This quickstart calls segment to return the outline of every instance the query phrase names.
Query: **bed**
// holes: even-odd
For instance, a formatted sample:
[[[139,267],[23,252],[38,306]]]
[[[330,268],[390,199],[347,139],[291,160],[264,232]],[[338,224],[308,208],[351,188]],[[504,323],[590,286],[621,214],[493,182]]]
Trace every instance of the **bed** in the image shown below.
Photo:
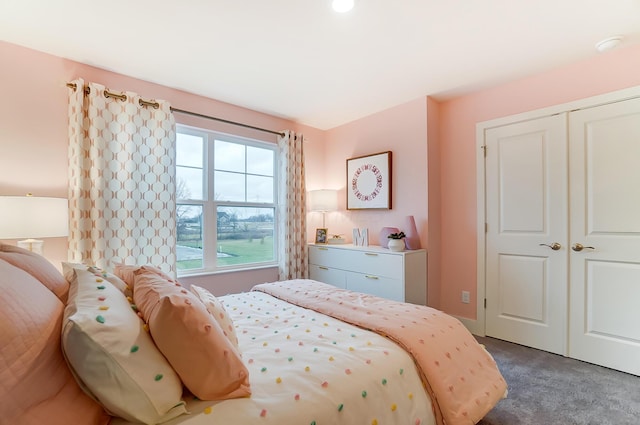
[[[195,285],[188,289],[153,267],[122,266],[113,274],[81,264],[65,264],[64,277],[43,258],[12,246],[0,244],[0,281],[2,296],[2,362],[0,404],[0,424],[102,424],[164,423],[169,425],[266,424],[472,424],[478,422],[506,393],[506,385],[492,358],[456,319],[428,307],[395,302],[340,289],[308,279],[260,284],[249,292],[218,297]]]

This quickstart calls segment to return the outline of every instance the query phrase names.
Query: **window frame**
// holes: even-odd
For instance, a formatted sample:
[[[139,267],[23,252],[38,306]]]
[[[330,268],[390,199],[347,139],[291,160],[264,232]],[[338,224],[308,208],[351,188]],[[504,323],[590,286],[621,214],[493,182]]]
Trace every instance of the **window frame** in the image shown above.
[[[176,209],[181,205],[202,206],[202,243],[203,249],[202,268],[177,269],[178,276],[187,276],[277,267],[279,261],[278,226],[279,209],[278,154],[277,144],[272,142],[264,141],[202,128],[176,123],[176,133],[185,134],[203,138],[202,186],[203,192],[202,199],[179,199],[176,193]],[[214,186],[215,170],[215,140],[239,144],[245,146],[245,173],[238,173],[245,175],[245,199],[247,186],[246,176],[257,174],[247,172],[247,158],[246,147],[250,146],[273,151],[273,202],[219,201],[215,199]],[[218,234],[218,207],[263,208],[273,208],[273,245],[274,259],[270,261],[220,266],[217,260]],[[176,161],[176,168],[179,166]]]

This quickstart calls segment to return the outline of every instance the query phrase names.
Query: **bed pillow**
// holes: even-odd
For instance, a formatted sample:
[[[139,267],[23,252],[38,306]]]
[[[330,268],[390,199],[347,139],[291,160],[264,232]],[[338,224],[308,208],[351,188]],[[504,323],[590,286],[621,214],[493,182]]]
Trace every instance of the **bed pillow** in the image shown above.
[[[64,303],[66,302],[69,289],[69,285],[58,269],[53,264],[43,257],[39,255],[19,247],[0,243],[0,258],[30,274],[44,285],[60,299]]]
[[[29,273],[5,261],[0,260],[0,367],[0,422],[4,424],[39,425],[106,425],[109,421],[109,417],[100,405],[85,394],[76,382],[65,362],[60,345],[60,334],[64,307],[61,301],[46,287]]]
[[[238,340],[234,325],[222,302],[218,299],[206,289],[192,284],[190,287],[191,292],[199,299],[209,312],[219,324],[224,334],[234,346],[235,348],[239,350],[238,345]]]
[[[158,424],[187,412],[182,399],[182,385],[180,379],[154,344],[144,325],[123,293],[100,275],[96,276],[89,266],[73,267],[73,278],[69,295],[69,301],[65,310],[62,337],[63,349],[72,371],[85,390],[103,405],[108,412],[132,422],[140,422],[148,424]]]
[[[147,272],[153,273],[173,283],[178,282],[172,278],[160,269],[156,267],[149,265],[140,266],[136,265],[127,265],[118,263],[114,265],[114,274],[123,281],[133,290],[135,282],[135,273],[139,270],[143,270]]]
[[[196,296],[185,289],[177,282],[171,282],[157,274],[140,268],[135,274],[134,300],[149,328],[155,343],[176,371],[184,384],[194,395],[203,400],[218,400],[241,397],[250,395],[248,371],[236,349],[223,333],[220,327]]]
[[[75,271],[73,270],[76,268],[87,270],[92,273],[98,278],[105,279],[127,296],[132,298],[133,293],[129,286],[119,277],[100,268],[96,266],[91,266],[79,263],[62,262],[63,274],[69,284],[74,278]]]

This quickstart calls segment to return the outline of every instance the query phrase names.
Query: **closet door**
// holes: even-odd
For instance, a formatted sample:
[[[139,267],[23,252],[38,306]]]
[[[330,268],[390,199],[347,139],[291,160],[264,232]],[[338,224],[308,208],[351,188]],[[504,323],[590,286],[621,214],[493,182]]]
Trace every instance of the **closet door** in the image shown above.
[[[636,99],[585,109],[570,113],[570,242],[572,246],[570,253],[570,356],[575,358],[640,375],[640,99]]]
[[[566,113],[489,129],[485,134],[485,178],[487,232],[486,237],[486,335],[561,354],[566,355],[567,327],[567,241],[568,231],[567,216],[567,156]]]

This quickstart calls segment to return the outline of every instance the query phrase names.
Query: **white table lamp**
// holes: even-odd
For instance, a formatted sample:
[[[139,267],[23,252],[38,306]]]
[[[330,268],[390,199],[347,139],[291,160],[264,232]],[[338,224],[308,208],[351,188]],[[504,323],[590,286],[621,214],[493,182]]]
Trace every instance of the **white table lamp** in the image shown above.
[[[30,196],[0,196],[0,239],[26,239],[18,241],[18,246],[42,255],[44,241],[34,238],[60,237],[68,236],[68,200],[63,198],[38,197]]]
[[[322,212],[323,220],[323,228],[325,228],[325,213],[331,211],[337,210],[337,190],[332,190],[323,189],[321,190],[313,190],[308,192],[308,204],[310,212]]]

